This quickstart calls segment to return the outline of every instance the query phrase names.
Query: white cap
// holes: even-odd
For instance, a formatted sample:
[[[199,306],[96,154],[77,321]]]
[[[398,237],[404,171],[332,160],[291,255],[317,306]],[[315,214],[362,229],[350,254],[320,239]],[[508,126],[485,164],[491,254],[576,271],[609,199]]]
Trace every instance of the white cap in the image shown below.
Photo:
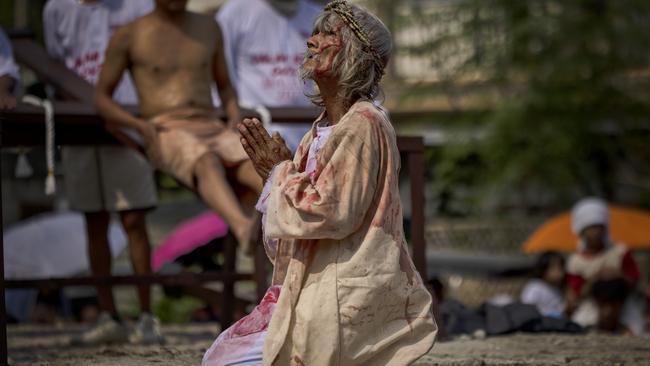
[[[599,198],[591,197],[580,200],[573,208],[571,215],[571,224],[572,230],[576,235],[580,235],[581,232],[588,227],[595,225],[602,225],[608,228],[609,222],[609,214],[607,202]]]

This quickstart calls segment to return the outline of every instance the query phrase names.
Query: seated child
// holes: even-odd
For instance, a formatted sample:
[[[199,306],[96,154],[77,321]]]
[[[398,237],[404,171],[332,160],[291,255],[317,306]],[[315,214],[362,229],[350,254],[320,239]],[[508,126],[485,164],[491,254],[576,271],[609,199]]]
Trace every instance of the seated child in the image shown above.
[[[563,294],[563,289],[565,282],[566,275],[565,270],[565,259],[560,253],[554,252],[545,252],[538,257],[534,272],[534,277],[527,282],[522,291],[520,298],[521,302],[528,304],[535,305],[541,314],[545,316],[556,317],[563,317],[565,314],[566,303]]]

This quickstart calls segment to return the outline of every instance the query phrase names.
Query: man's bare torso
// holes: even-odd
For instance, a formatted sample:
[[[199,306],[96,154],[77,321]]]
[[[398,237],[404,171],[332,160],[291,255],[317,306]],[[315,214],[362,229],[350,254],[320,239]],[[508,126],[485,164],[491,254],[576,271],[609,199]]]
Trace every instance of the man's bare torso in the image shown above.
[[[187,13],[184,22],[178,25],[162,19],[152,14],[146,15],[128,26],[131,40],[128,50],[129,66],[138,93],[141,115],[147,119],[164,112],[190,107],[195,107],[209,109],[213,109],[210,87],[213,80],[213,67],[215,50],[217,39],[220,35],[216,23],[209,17],[193,13]]]

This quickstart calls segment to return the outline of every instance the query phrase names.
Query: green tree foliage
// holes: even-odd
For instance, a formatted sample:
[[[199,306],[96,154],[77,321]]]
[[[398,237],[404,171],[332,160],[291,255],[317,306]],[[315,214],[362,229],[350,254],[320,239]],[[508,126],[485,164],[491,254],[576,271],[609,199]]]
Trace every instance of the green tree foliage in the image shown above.
[[[649,114],[650,2],[642,0],[458,0],[460,1],[412,1],[407,16],[398,24],[409,27],[415,24],[431,31],[428,37],[402,48],[402,52],[429,57],[443,84],[452,95],[459,85],[474,85],[488,112],[478,126],[481,138],[461,140],[447,147],[437,155],[436,179],[442,199],[453,199],[454,185],[476,185],[487,189],[491,200],[513,199],[523,206],[548,205],[562,206],[583,195],[594,194],[617,200],[623,181],[632,179],[642,194],[648,195],[649,187],[638,183],[648,178],[648,163],[635,164],[638,156],[650,156]]]

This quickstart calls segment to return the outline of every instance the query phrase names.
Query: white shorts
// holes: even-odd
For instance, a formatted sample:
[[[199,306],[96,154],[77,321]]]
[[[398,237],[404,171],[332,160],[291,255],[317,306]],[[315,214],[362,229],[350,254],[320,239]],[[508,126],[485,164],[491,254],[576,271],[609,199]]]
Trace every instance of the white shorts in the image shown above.
[[[110,211],[122,211],[134,209],[143,209],[155,207],[157,203],[157,196],[152,169],[145,157],[128,148],[120,146],[65,146],[62,150],[62,157],[64,177],[64,184],[71,209],[83,212]]]

